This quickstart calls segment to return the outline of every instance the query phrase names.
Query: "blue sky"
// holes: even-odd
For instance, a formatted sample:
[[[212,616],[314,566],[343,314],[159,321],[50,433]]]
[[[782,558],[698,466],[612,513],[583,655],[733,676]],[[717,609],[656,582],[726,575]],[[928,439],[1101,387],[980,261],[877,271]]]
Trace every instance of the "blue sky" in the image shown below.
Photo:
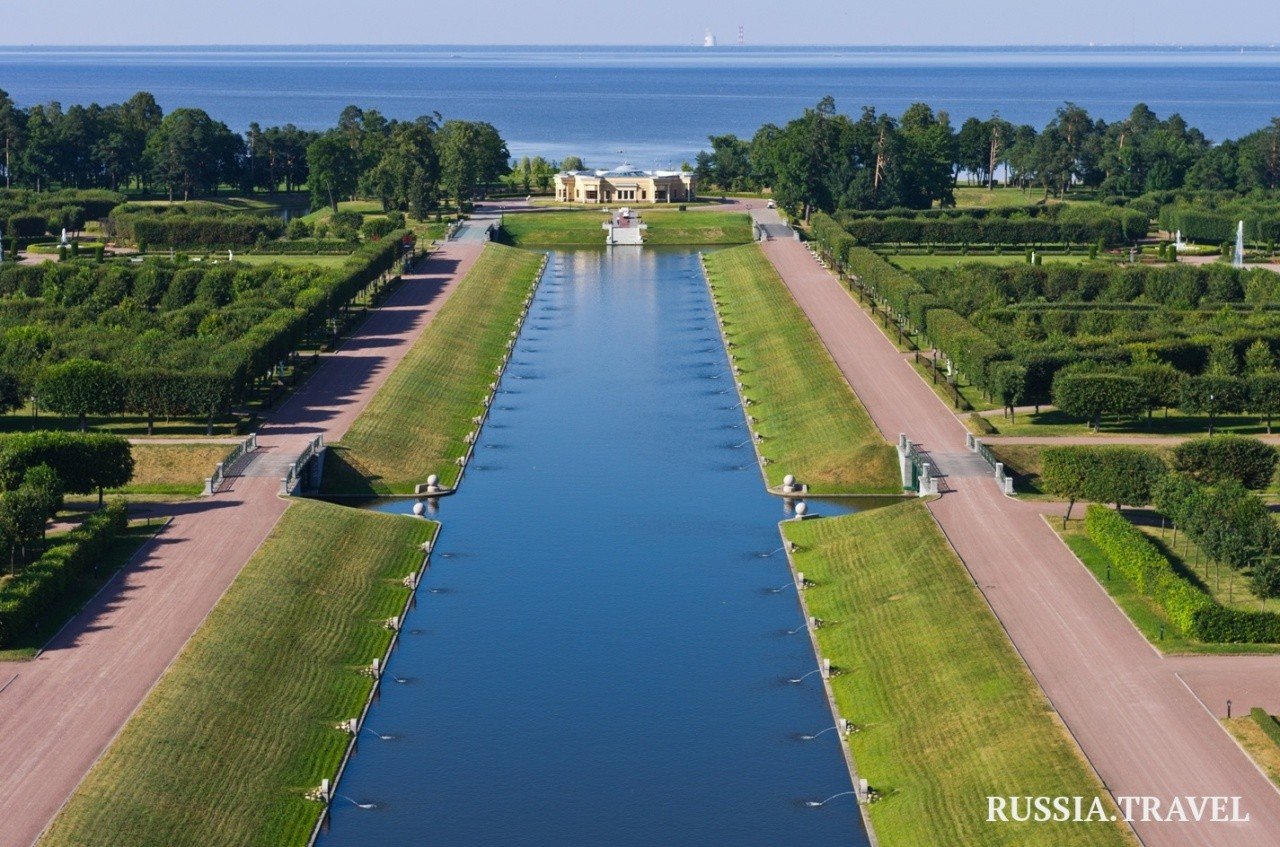
[[[1165,43],[1204,44],[1280,42],[1280,5],[1273,0],[1217,0],[1209,5],[1189,0],[899,0],[805,0],[796,3],[773,0],[635,0],[607,3],[596,0],[484,0],[478,4],[445,0],[115,0],[60,0],[54,4],[29,0],[0,0],[0,44],[336,44],[341,43],[454,44],[696,44],[710,27],[723,45],[733,43],[740,23],[750,44],[996,44]]]

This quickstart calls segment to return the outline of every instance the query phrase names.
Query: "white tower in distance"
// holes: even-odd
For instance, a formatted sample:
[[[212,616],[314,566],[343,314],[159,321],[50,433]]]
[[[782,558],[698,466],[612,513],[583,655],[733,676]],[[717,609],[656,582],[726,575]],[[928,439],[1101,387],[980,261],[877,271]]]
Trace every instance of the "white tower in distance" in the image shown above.
[[[714,35],[708,27],[705,31],[703,42],[703,48],[714,48],[716,45],[716,40]]]

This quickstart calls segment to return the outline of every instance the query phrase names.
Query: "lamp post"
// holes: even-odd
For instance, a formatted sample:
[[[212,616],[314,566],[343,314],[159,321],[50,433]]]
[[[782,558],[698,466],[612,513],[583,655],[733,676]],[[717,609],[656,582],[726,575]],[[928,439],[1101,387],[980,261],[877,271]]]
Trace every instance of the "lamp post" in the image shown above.
[[[1215,395],[1211,393],[1208,398],[1209,402],[1208,408],[1209,418],[1208,436],[1212,436],[1214,432],[1215,399]]]
[[[1227,709],[1227,717],[1229,720],[1232,716],[1232,702],[1229,698],[1226,703]]]

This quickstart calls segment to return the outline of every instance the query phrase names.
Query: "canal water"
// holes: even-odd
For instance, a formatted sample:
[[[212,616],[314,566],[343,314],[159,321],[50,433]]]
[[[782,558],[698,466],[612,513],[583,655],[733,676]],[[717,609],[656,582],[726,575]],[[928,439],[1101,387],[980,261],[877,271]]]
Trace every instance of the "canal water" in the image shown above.
[[[804,805],[852,788],[835,731],[805,740],[833,723],[818,675],[816,665],[776,528],[787,507],[763,489],[696,253],[677,250],[618,248],[553,254],[459,494],[440,500],[436,514],[443,526],[431,564],[334,805],[325,846],[407,845],[572,847],[576,845],[866,845],[854,798],[845,796],[817,809]],[[853,506],[811,502],[812,511],[830,514]],[[408,513],[413,501],[395,501],[379,507]]]

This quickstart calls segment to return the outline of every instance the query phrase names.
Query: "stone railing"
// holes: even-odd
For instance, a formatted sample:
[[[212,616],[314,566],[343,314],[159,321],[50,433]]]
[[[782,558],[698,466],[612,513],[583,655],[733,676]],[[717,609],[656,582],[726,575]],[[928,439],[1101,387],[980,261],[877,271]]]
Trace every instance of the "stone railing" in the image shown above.
[[[939,494],[939,475],[931,462],[927,461],[923,453],[904,434],[900,434],[897,446],[903,489],[907,491],[914,491],[921,497]]]
[[[1003,463],[996,460],[994,453],[979,439],[969,432],[966,436],[966,446],[970,451],[978,454],[988,465],[992,470],[994,478],[999,489],[1002,493],[1011,496],[1015,493],[1013,477],[1007,472]]]

